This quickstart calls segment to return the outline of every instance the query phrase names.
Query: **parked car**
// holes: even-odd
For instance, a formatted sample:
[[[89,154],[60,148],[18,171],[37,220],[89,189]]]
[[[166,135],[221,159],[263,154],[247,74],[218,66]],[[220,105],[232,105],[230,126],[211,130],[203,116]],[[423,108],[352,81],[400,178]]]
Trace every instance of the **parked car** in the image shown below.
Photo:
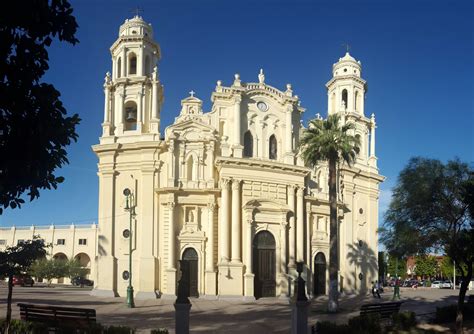
[[[75,286],[93,286],[94,282],[91,280],[81,277],[75,277],[71,280],[71,284]]]
[[[446,280],[442,282],[441,287],[441,288],[445,288],[452,289],[453,287],[453,285],[451,281],[450,280]]]
[[[441,288],[442,282],[440,281],[433,281],[431,284],[431,288]]]
[[[28,286],[32,287],[34,284],[34,280],[30,276],[22,275],[20,276],[14,276],[13,279],[13,286],[17,285],[22,286]]]

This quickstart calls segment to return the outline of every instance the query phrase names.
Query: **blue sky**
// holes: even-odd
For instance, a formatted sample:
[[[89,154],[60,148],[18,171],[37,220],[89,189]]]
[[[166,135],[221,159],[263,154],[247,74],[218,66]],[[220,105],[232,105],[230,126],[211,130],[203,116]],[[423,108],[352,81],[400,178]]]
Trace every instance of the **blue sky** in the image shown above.
[[[474,7],[472,1],[178,1],[107,1],[77,0],[72,3],[79,26],[77,36],[81,43],[74,46],[54,42],[50,49],[50,69],[43,80],[54,84],[62,94],[62,100],[70,113],[78,113],[83,120],[78,128],[79,142],[68,147],[70,164],[57,173],[67,179],[56,191],[43,191],[39,199],[27,203],[19,210],[6,210],[0,218],[0,226],[84,223],[97,221],[98,179],[96,174],[97,160],[90,147],[98,142],[103,114],[103,80],[106,71],[112,70],[109,48],[117,37],[119,27],[137,5],[143,9],[143,18],[153,24],[155,36],[161,47],[162,59],[159,65],[160,76],[165,88],[165,101],[162,112],[162,131],[179,112],[181,100],[193,89],[202,100],[206,110],[210,110],[210,96],[218,79],[229,86],[235,73],[240,73],[243,82],[256,82],[259,68],[264,68],[267,83],[281,89],[289,82],[306,107],[305,122],[317,114],[327,115],[326,83],[331,77],[331,65],[346,52],[342,43],[351,44],[351,54],[363,63],[362,77],[368,81],[369,89],[366,98],[366,116],[375,113],[378,126],[376,150],[380,172],[388,178],[381,186],[381,216],[390,199],[390,189],[394,186],[398,174],[410,157],[418,155],[446,160],[457,157],[472,163],[474,159],[473,53]]]

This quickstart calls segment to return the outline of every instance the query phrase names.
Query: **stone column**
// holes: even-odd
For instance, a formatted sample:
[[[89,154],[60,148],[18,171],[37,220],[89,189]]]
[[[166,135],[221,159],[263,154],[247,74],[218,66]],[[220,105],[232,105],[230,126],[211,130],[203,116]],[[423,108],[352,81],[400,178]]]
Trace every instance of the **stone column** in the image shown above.
[[[144,47],[142,44],[139,48],[139,53],[137,61],[137,74],[138,76],[142,76],[146,75],[144,73],[143,67],[144,69],[143,63],[144,65]]]
[[[288,206],[290,210],[289,227],[289,262],[288,267],[295,268],[295,242],[296,244],[295,236],[296,238],[295,231],[295,186],[289,184],[288,189]]]
[[[209,203],[207,207],[208,209],[208,227],[207,244],[208,242],[206,261],[206,271],[214,271],[215,268],[214,265],[214,214],[216,205],[213,203]]]
[[[140,132],[141,132],[142,125],[143,111],[143,98],[142,87],[137,95],[137,131]]]
[[[234,105],[234,127],[233,131],[234,136],[233,155],[235,157],[241,158],[242,156],[241,134],[241,97],[240,95],[235,98]]]
[[[375,116],[373,113],[371,116],[371,131],[370,150],[370,155],[371,157],[375,157],[375,129],[376,125],[375,120]]]
[[[126,49],[127,48],[123,47],[122,52],[122,57],[121,62],[122,60],[121,73],[122,71],[121,76],[122,78],[126,76],[127,61],[127,54]]]
[[[175,220],[175,212],[174,207],[175,209],[175,204],[174,202],[170,202],[166,204],[169,212],[169,236],[168,234],[169,242],[169,256],[168,269],[175,269],[176,267],[176,243]]]
[[[287,108],[285,116],[286,116],[285,127],[285,149],[286,153],[292,153],[292,108],[291,106],[287,107]]]
[[[246,224],[246,237],[245,235],[246,245],[245,244],[246,249],[245,266],[246,269],[244,277],[244,300],[250,301],[255,300],[254,293],[254,276],[252,266],[253,266],[252,259],[253,253],[252,255],[253,227],[253,221],[251,217],[248,217]]]
[[[104,93],[105,97],[104,102],[104,123],[109,123],[109,92],[110,90],[108,84],[104,84]]]
[[[175,157],[174,152],[175,146],[175,142],[172,138],[171,140],[170,138],[168,146],[169,162],[168,182],[168,187],[174,187],[175,185]]]
[[[297,226],[296,230],[297,234],[296,242],[297,246],[297,261],[299,262],[304,261],[304,218],[303,203],[304,187],[298,187],[297,192],[297,213],[296,217],[297,221]]]
[[[230,246],[229,225],[229,201],[230,179],[221,179],[221,196],[220,219],[219,229],[220,253],[220,262],[229,262],[230,258],[229,250]]]
[[[241,180],[234,179],[232,182],[232,236],[231,240],[232,244],[232,262],[241,263],[241,239],[242,241],[241,232],[242,228],[241,223],[241,201],[240,186]]]

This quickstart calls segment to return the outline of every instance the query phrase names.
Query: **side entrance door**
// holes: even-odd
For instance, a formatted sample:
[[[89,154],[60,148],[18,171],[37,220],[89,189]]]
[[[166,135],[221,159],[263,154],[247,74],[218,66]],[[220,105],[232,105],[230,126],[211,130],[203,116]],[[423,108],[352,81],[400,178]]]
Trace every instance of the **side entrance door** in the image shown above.
[[[253,244],[253,271],[255,275],[254,282],[254,291],[256,299],[263,297],[274,297],[276,294],[276,271],[275,240],[272,234],[267,231],[262,231],[255,236]]]
[[[192,248],[188,248],[184,251],[183,256],[183,260],[187,262],[188,263],[189,273],[189,286],[190,296],[194,297],[198,297],[199,296],[198,289],[198,255],[196,251]]]

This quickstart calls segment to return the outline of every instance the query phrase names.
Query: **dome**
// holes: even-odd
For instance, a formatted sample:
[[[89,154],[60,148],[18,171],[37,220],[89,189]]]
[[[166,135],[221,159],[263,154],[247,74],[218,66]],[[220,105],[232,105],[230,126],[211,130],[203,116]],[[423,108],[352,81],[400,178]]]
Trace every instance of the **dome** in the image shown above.
[[[362,76],[361,75],[361,65],[360,61],[358,61],[352,56],[351,56],[349,52],[346,52],[345,56],[341,58],[340,57],[337,63],[333,64],[333,75],[334,77],[339,76],[354,75],[358,77]]]
[[[152,39],[153,35],[153,30],[151,24],[145,22],[141,16],[136,16],[131,19],[127,19],[120,27],[119,32],[119,37],[124,36],[146,36]]]

